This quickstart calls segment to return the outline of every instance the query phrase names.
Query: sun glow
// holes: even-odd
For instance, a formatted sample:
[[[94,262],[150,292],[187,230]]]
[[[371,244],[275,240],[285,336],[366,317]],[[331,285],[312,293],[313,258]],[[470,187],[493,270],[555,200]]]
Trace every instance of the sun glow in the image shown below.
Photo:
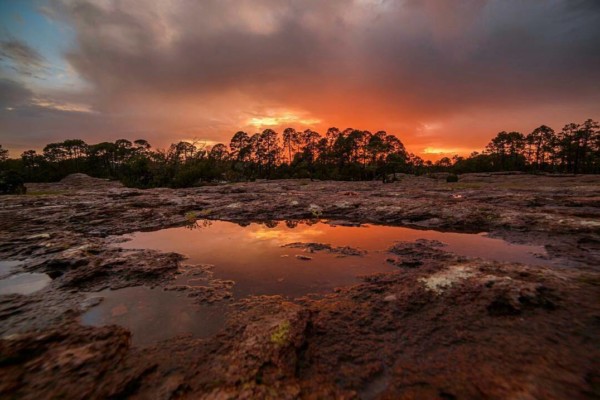
[[[283,113],[283,114],[271,116],[253,117],[247,120],[247,124],[256,127],[256,128],[281,126],[287,124],[299,124],[303,126],[309,126],[317,124],[321,122],[321,120],[314,118],[309,118],[297,115],[293,113]]]
[[[468,153],[472,150],[468,149],[462,148],[452,148],[430,147],[425,147],[422,152],[422,154],[427,155],[437,156],[438,155],[446,155],[463,154]]]

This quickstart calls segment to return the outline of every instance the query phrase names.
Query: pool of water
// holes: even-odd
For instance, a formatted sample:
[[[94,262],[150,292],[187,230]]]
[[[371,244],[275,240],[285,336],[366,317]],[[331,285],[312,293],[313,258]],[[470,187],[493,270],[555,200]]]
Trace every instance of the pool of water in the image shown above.
[[[48,285],[52,280],[46,273],[19,273],[17,274],[10,275],[0,280],[0,295],[15,294],[23,294],[25,295],[33,293],[42,289]]]
[[[0,279],[4,278],[5,277],[22,265],[24,263],[21,261],[0,261]]]
[[[545,264],[549,262],[539,257],[546,255],[543,247],[513,244],[481,234],[453,233],[378,225],[336,226],[325,223],[277,223],[241,225],[223,221],[204,221],[191,227],[172,228],[151,232],[140,232],[125,236],[126,241],[117,245],[125,249],[152,249],[167,252],[175,252],[185,255],[189,264],[212,264],[215,278],[234,281],[233,296],[237,299],[252,295],[279,295],[295,298],[312,293],[328,293],[336,287],[357,283],[361,275],[399,270],[387,261],[390,256],[388,249],[397,242],[421,239],[438,240],[446,245],[443,249],[460,255],[500,261]],[[224,309],[219,306],[196,306],[184,293],[139,287],[108,291],[92,294],[105,300],[84,314],[82,320],[84,324],[99,325],[113,323],[125,326],[133,332],[134,343],[143,344],[185,333],[200,337],[214,334],[222,324]],[[306,248],[285,246],[297,242],[328,244],[333,248],[346,247],[362,251],[361,255],[347,255],[348,252],[311,251]]]
[[[190,334],[196,337],[207,337],[213,335],[222,327],[225,317],[225,305],[194,305],[184,293],[143,287],[130,287],[113,291],[109,289],[93,294],[90,298],[102,298],[102,302],[97,306],[93,307],[83,315],[81,320],[83,324],[97,326],[109,324],[116,324],[124,327],[132,332],[132,342],[137,345],[143,345],[153,343],[180,335]]]
[[[215,277],[235,281],[234,293],[236,297],[279,294],[295,297],[312,292],[323,292],[338,286],[354,283],[359,275],[396,270],[386,260],[389,256],[388,250],[395,242],[422,239],[438,240],[446,244],[445,250],[464,256],[485,258],[491,260],[542,264],[548,262],[535,255],[546,255],[544,247],[513,244],[481,234],[450,233],[401,227],[371,225],[353,226],[333,226],[326,223],[302,224],[292,227],[285,224],[252,224],[245,226],[223,221],[210,221],[198,229],[174,228],[150,232],[141,232],[125,236],[130,240],[118,246],[129,249],[151,249],[184,254],[190,263],[214,264]],[[347,246],[366,251],[366,255],[340,257],[340,254],[324,252],[308,253],[305,249],[282,247],[295,242],[328,244],[334,247]],[[297,256],[309,256],[310,261]]]

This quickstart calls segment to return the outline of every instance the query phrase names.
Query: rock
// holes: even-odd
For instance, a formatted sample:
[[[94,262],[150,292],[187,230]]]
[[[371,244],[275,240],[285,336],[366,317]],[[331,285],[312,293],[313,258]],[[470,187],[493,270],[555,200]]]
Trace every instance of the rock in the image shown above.
[[[417,221],[411,222],[412,225],[414,225],[427,228],[430,227],[438,227],[442,225],[444,221],[440,218],[428,218],[428,219]]]
[[[388,302],[392,302],[397,300],[397,296],[393,294],[389,295],[388,295],[384,297],[384,301]]]
[[[238,393],[237,397],[241,397],[237,383],[240,379],[248,383],[246,390],[252,389],[251,393],[261,393],[264,386],[278,388],[272,396],[258,395],[262,398],[295,398],[299,393],[298,383],[294,382],[299,358],[299,351],[305,339],[308,316],[307,311],[300,306],[272,298],[258,298],[246,302],[247,311],[232,316],[234,324],[227,329],[235,330],[236,324],[243,323],[243,329],[236,341],[228,352],[218,357],[218,362],[214,365],[223,372],[218,374],[223,377],[223,383],[210,394],[218,399],[218,394],[229,393]],[[291,391],[292,397],[285,395]]]
[[[395,258],[388,258],[386,261],[395,265],[408,268],[415,268],[420,266],[423,264],[432,260],[440,260],[449,259],[454,256],[449,253],[439,249],[446,245],[441,242],[436,240],[418,239],[414,242],[398,242],[391,247],[388,251],[401,257]]]
[[[296,243],[291,243],[281,246],[288,248],[299,248],[304,249],[312,253],[321,251],[325,251],[329,253],[336,253],[345,256],[361,256],[367,253],[366,251],[353,248],[348,246],[338,247],[333,247],[329,244],[315,243],[308,243],[294,242]]]
[[[125,189],[121,183],[116,181],[111,181],[107,179],[94,178],[82,173],[74,173],[76,174],[71,174],[62,179],[56,186],[62,190],[66,189],[67,190],[104,190],[107,196],[111,196],[111,189],[120,188],[119,192],[128,193],[133,192],[129,189]],[[113,190],[112,193],[116,193]]]
[[[335,207],[344,209],[349,208],[351,207],[351,203],[347,201],[341,201],[334,203],[334,205]]]
[[[172,190],[167,188],[132,191],[115,182],[82,178],[80,183],[28,183],[29,192],[44,192],[44,196],[1,196],[0,201],[0,259],[25,260],[24,270],[51,274],[56,281],[41,294],[0,296],[0,398],[154,398],[159,395],[187,398],[355,398],[370,395],[377,398],[593,398],[598,380],[595,367],[600,356],[598,337],[599,293],[600,240],[598,234],[600,176],[553,176],[464,174],[460,178],[460,200],[453,198],[450,186],[425,177],[410,177],[387,187],[378,182],[319,182],[275,181]],[[210,268],[182,266],[182,256],[142,250],[122,250],[112,237],[141,230],[155,230],[184,224],[187,211],[209,210],[211,219],[225,219],[246,225],[253,221],[286,220],[290,228],[300,220],[315,217],[308,205],[322,218],[360,223],[413,224],[469,232],[487,231],[511,241],[545,246],[549,263],[558,261],[562,268],[466,260],[447,252],[437,242],[396,243],[389,256],[391,262],[403,268],[391,273],[366,275],[356,284],[341,287],[325,295],[309,295],[291,302],[279,296],[260,296],[244,299],[229,299],[233,283],[215,279]],[[194,301],[225,301],[227,328],[210,337],[182,336],[142,348],[129,346],[130,334],[118,327],[82,327],[79,323],[87,291],[139,285],[166,287],[181,277],[188,279],[180,298],[195,292]],[[343,192],[357,192],[361,196],[342,196]],[[244,205],[238,209],[225,206],[237,203]],[[418,268],[404,268],[419,262]]]
[[[322,207],[319,206],[315,204],[310,204],[308,208],[308,210],[312,215],[313,217],[318,218],[322,215],[323,210]]]
[[[448,267],[448,269],[437,273],[425,278],[420,278],[419,281],[423,283],[427,289],[439,295],[452,286],[474,275],[470,266],[460,265]]]
[[[32,235],[27,237],[27,240],[46,239],[50,239],[51,237],[51,235],[47,233],[42,233],[44,234],[38,234]]]
[[[93,296],[95,297],[90,297],[86,299],[81,302],[80,307],[81,311],[87,311],[87,310],[100,304],[104,299],[102,296]]]
[[[118,369],[119,364],[128,349],[129,335],[124,329],[114,326],[98,328],[90,328],[70,326],[66,329],[52,330],[42,333],[21,335],[10,342],[0,339],[0,354],[3,360],[12,360],[0,366],[3,378],[0,388],[0,397],[33,398],[32,393],[43,394],[42,398],[78,398],[82,396],[89,398],[108,398],[123,390],[133,380],[130,372],[123,375],[119,385],[115,380],[112,385],[97,385],[98,380],[105,379]],[[27,384],[21,380],[26,375],[29,379]]]

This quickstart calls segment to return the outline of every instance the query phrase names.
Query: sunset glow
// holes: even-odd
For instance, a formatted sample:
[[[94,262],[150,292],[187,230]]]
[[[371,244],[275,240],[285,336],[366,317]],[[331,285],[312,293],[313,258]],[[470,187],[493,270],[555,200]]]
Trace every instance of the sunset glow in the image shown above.
[[[207,143],[227,142],[240,129],[252,134],[270,127],[280,132],[287,127],[303,130],[309,128],[324,134],[331,127],[387,132],[398,136],[409,151],[431,160],[453,153],[464,155],[483,149],[491,137],[501,130],[527,132],[544,123],[558,130],[567,122],[598,118],[600,99],[600,14],[597,0],[547,1],[460,0],[458,4],[439,0],[367,1],[363,0],[296,3],[278,0],[189,2],[184,0],[147,2],[141,8],[136,0],[25,0],[0,3],[0,143],[15,156],[27,148],[41,149],[46,143],[78,137],[89,143],[123,138],[148,140],[155,148],[165,148],[183,136]]]
[[[471,150],[470,149],[462,148],[443,148],[427,147],[422,150],[422,154],[427,156],[428,155],[434,156],[439,155],[444,155],[453,154],[462,155],[467,153]]]
[[[313,119],[300,117],[291,113],[285,113],[278,115],[273,116],[257,117],[253,117],[246,121],[246,124],[254,127],[258,129],[265,127],[275,127],[300,126],[311,127],[322,122],[318,119]]]

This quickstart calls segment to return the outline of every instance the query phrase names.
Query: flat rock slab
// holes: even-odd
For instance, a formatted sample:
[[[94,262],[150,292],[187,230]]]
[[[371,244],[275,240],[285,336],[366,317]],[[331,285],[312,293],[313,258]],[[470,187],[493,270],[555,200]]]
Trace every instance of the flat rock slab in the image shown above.
[[[494,399],[517,398],[599,398],[600,321],[600,176],[547,176],[466,174],[456,183],[422,177],[404,177],[396,183],[364,182],[317,182],[288,180],[233,184],[184,189],[134,190],[113,182],[77,175],[54,184],[28,184],[28,196],[0,196],[0,260],[19,260],[22,271],[48,274],[53,281],[35,294],[0,296],[0,375],[0,397],[32,398],[267,398]],[[445,230],[489,233],[513,242],[544,245],[550,257],[561,260],[555,268],[491,262],[454,256],[435,242],[398,243],[390,252],[390,261],[400,267],[394,273],[365,276],[362,283],[319,297],[308,296],[292,301],[275,295],[232,300],[229,295],[232,282],[215,279],[208,268],[185,267],[182,255],[145,250],[121,250],[114,235],[201,223],[202,219],[222,219],[241,223],[283,220],[290,225],[316,217],[351,224],[371,223],[402,224]],[[197,302],[219,302],[227,305],[227,321],[220,333],[208,338],[179,337],[144,347],[132,346],[128,331],[115,326],[83,327],[78,318],[90,306],[89,291],[143,285],[195,293]],[[204,289],[171,287],[174,276],[180,271],[199,274]],[[336,249],[312,245],[314,252]]]

